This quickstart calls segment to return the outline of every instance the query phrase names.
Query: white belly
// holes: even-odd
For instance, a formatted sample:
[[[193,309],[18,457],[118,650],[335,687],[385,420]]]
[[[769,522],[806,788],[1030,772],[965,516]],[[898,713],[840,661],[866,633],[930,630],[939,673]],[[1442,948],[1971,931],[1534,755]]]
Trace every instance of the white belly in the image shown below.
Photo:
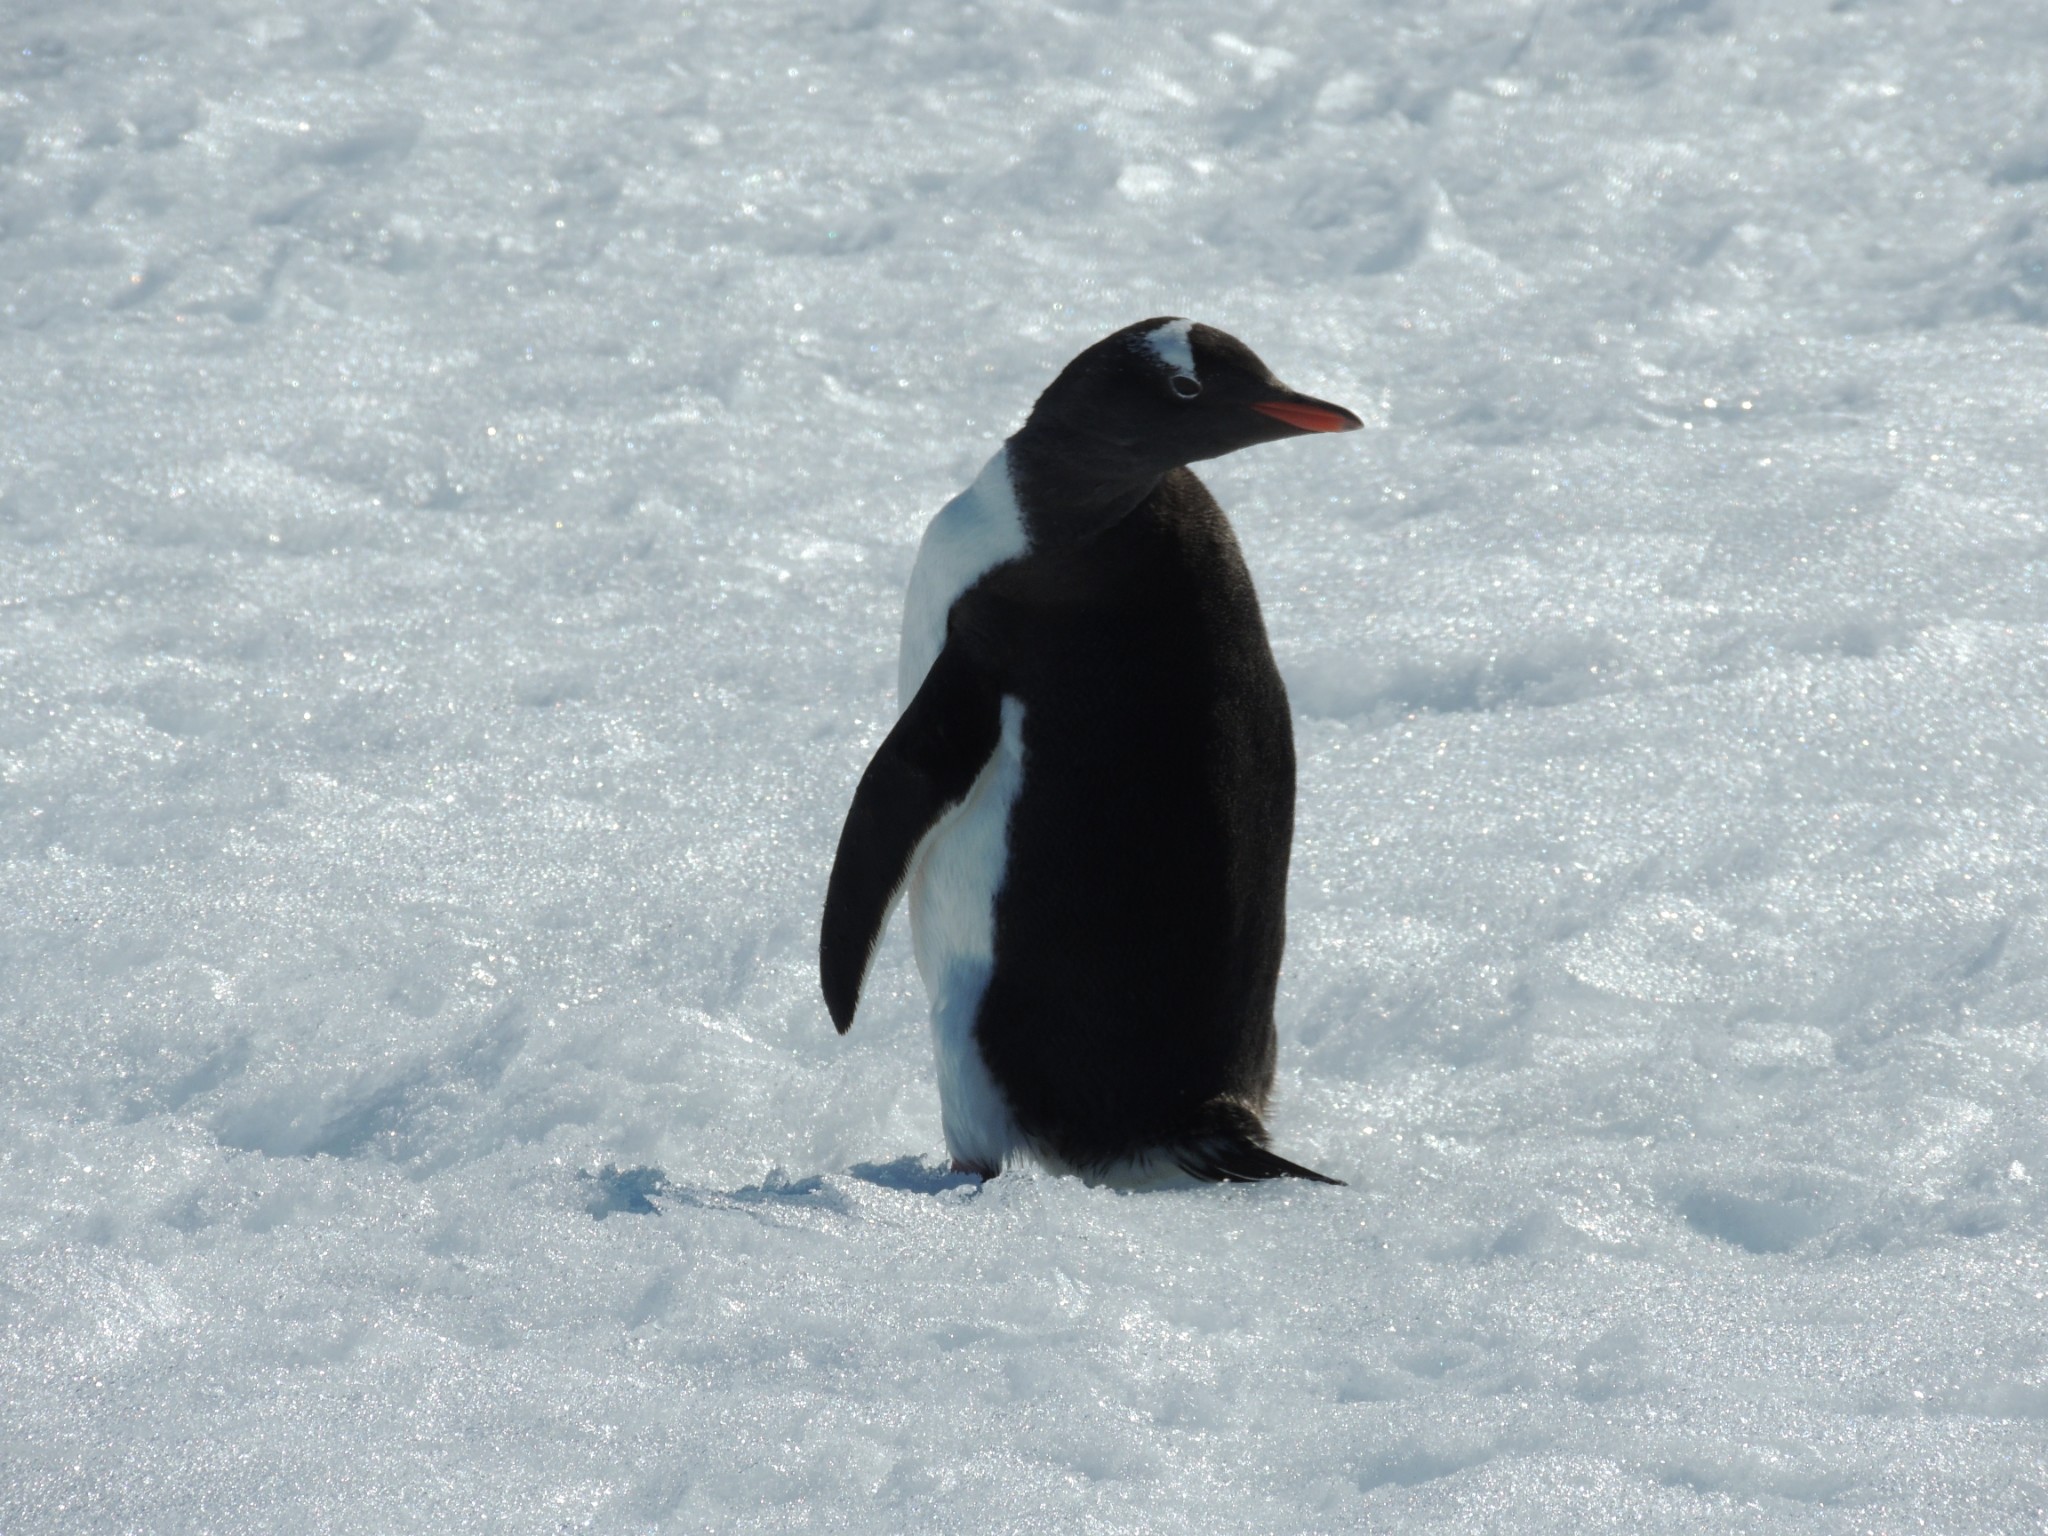
[[[1004,697],[1000,740],[965,799],[924,837],[913,861],[908,890],[915,958],[930,998],[943,1126],[948,1149],[955,1160],[994,1173],[1019,1143],[1010,1110],[987,1070],[972,1030],[993,964],[994,908],[1006,870],[1008,821],[1024,775],[1023,703]]]

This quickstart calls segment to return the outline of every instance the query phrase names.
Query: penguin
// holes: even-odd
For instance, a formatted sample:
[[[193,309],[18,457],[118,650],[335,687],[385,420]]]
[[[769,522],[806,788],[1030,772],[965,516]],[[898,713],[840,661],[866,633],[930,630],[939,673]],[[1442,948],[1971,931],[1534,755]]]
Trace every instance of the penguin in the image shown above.
[[[1118,330],[1075,356],[1040,396],[1024,425],[927,527],[910,577],[899,657],[899,716],[860,779],[836,849],[820,929],[821,986],[835,1028],[848,1031],[875,945],[897,901],[907,895],[915,958],[930,1000],[944,1138],[956,1171],[990,1178],[1018,1158],[1111,1186],[1296,1178],[1341,1183],[1271,1152],[1262,1119],[1276,1068],[1275,1004],[1296,783],[1290,709],[1247,568],[1225,514],[1187,465],[1277,439],[1360,428],[1351,410],[1288,389],[1241,340],[1183,317],[1155,317]]]

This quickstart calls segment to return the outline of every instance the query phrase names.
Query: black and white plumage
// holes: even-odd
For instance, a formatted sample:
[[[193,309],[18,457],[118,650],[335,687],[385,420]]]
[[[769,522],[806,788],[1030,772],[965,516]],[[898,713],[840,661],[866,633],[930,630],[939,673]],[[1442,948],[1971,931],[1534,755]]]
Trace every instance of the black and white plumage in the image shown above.
[[[821,930],[822,985],[836,1027],[849,1028],[871,954],[896,899],[907,891],[916,959],[931,999],[944,1133],[956,1167],[990,1176],[1019,1154],[1099,1180],[1326,1178],[1270,1152],[1261,1118],[1275,1070],[1273,1002],[1281,958],[1295,779],[1290,712],[1248,574],[1226,517],[1186,464],[1278,438],[1359,427],[1350,411],[1288,390],[1241,341],[1185,319],[1157,318],[1122,329],[1078,355],[1041,396],[1026,424],[928,527],[910,582],[899,665],[902,713],[862,777],[838,845]]]

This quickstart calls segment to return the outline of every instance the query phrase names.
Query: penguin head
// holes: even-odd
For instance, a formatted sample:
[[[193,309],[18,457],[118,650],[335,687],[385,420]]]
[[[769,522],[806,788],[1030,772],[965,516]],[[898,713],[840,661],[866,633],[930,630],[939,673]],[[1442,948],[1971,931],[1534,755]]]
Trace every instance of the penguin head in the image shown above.
[[[1154,317],[1114,332],[1076,356],[1038,399],[1027,426],[1087,442],[1096,457],[1126,459],[1133,474],[1150,475],[1261,443],[1308,433],[1354,430],[1363,424],[1350,410],[1291,390],[1240,340],[1212,327],[1177,317]]]

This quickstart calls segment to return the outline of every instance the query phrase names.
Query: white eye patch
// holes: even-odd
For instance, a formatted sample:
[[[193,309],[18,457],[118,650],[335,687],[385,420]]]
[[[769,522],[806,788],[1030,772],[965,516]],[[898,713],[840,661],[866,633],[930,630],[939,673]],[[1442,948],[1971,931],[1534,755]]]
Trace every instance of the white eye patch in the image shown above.
[[[1143,341],[1152,351],[1175,375],[1199,382],[1190,337],[1192,321],[1185,319],[1174,319],[1162,323],[1144,336]]]

